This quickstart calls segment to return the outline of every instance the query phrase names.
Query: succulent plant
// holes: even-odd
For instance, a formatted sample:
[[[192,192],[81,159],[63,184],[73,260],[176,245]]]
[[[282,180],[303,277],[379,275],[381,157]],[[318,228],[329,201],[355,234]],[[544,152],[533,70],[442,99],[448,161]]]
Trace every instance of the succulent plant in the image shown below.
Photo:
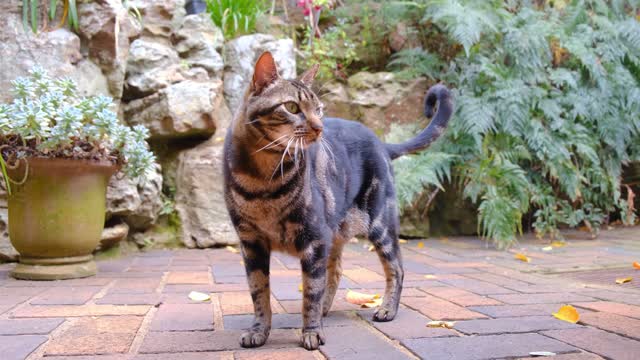
[[[120,122],[116,114],[112,109],[112,99],[106,96],[84,97],[78,95],[77,86],[73,80],[64,78],[52,79],[42,67],[33,67],[28,77],[22,77],[12,81],[14,98],[11,104],[0,104],[0,140],[18,136],[24,148],[29,148],[39,156],[59,157],[63,154],[75,154],[69,157],[77,156],[78,144],[88,144],[95,152],[124,165],[123,170],[127,176],[138,178],[154,170],[155,159],[145,140],[149,135],[148,129],[140,125],[132,128]],[[28,154],[28,151],[16,151],[16,154]]]

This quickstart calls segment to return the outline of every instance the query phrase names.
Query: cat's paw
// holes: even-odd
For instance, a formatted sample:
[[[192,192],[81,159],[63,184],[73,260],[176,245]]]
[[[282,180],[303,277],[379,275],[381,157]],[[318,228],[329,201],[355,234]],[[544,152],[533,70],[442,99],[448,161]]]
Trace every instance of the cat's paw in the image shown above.
[[[325,341],[324,336],[320,330],[316,329],[312,330],[304,330],[302,336],[302,344],[305,349],[310,350],[317,350],[320,345],[324,345]]]
[[[241,346],[247,348],[259,347],[265,344],[268,337],[268,332],[261,331],[249,330],[241,335],[239,341]]]
[[[397,313],[397,309],[395,310],[390,309],[386,307],[383,306],[378,308],[375,312],[373,316],[373,321],[380,322],[385,322],[390,321],[394,319]]]

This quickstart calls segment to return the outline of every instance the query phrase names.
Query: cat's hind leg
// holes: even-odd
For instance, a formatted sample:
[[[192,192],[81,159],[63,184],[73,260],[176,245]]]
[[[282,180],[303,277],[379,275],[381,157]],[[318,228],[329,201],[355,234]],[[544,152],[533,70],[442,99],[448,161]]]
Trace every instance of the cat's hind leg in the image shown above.
[[[398,238],[398,227],[395,206],[395,202],[390,210],[389,206],[372,222],[368,237],[373,244],[384,269],[386,281],[385,293],[383,302],[374,314],[373,319],[375,321],[383,322],[393,320],[397,313],[400,301],[403,280],[404,276]]]

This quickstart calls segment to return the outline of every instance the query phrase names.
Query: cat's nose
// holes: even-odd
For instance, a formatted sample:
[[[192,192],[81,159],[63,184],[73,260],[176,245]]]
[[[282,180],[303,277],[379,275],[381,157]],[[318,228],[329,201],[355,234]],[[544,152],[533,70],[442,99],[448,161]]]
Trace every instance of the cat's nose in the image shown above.
[[[322,123],[311,122],[310,126],[313,131],[315,132],[316,136],[320,136],[323,130],[323,126]]]

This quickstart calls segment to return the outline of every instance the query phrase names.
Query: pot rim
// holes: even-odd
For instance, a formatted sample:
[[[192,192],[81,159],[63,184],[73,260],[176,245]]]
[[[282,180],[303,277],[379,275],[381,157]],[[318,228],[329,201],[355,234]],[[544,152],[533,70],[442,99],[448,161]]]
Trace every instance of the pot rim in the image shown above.
[[[122,166],[115,164],[108,160],[75,159],[71,158],[52,158],[32,156],[27,156],[18,161],[16,168],[7,169],[10,174],[24,174],[24,168],[26,163],[29,168],[37,169],[41,171],[49,168],[57,172],[80,173],[85,173],[86,171],[103,173],[109,175],[116,173]]]

